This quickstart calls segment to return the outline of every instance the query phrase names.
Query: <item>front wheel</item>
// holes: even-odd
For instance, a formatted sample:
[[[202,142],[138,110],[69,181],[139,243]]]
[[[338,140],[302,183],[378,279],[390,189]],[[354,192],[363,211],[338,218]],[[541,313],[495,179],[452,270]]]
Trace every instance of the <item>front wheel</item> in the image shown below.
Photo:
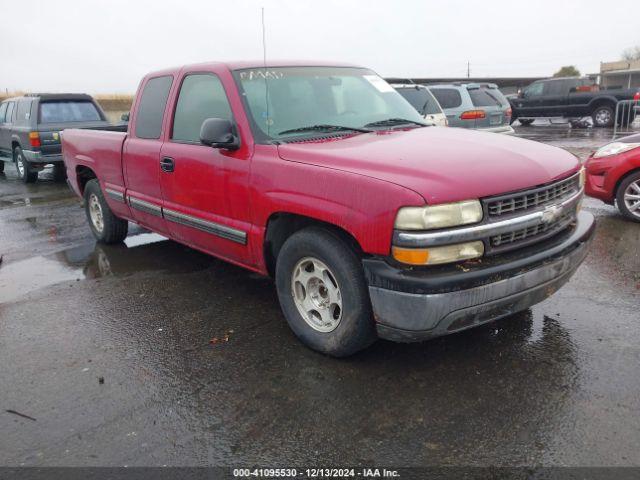
[[[18,176],[24,183],[33,183],[37,181],[38,177],[38,171],[33,170],[30,165],[28,161],[25,159],[23,151],[20,147],[16,147],[14,151],[14,159]]]
[[[92,232],[98,242],[107,244],[120,243],[127,237],[128,231],[128,222],[115,216],[108,205],[101,190],[98,180],[94,179],[86,183],[84,194],[85,212]]]
[[[280,304],[288,324],[300,340],[308,347],[331,356],[340,357],[348,356],[370,345],[376,338],[370,301],[361,261],[353,249],[335,233],[323,228],[311,227],[297,232],[286,241],[278,255],[276,267],[276,285]]]
[[[640,172],[635,173],[630,175],[622,181],[616,193],[617,206],[623,215],[633,221],[640,222]]]
[[[602,105],[594,109],[591,116],[594,124],[594,126],[601,128],[608,128],[613,126],[614,122],[614,110],[611,106],[607,105]]]

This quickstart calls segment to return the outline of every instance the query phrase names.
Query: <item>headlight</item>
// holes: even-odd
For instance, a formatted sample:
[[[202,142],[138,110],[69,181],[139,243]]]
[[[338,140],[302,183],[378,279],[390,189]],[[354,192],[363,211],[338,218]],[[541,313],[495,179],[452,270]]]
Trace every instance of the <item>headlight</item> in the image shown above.
[[[594,158],[600,158],[615,155],[631,150],[635,148],[640,147],[640,143],[631,143],[617,142],[613,142],[602,147],[595,152]]]
[[[448,263],[478,258],[484,254],[484,245],[482,241],[476,241],[459,244],[426,248],[405,248],[392,246],[392,255],[399,262],[411,265],[432,265]]]
[[[483,216],[482,207],[478,200],[471,200],[461,202],[431,206],[421,207],[404,207],[399,210],[395,222],[395,228],[402,230],[429,230],[470,224],[480,222]]]

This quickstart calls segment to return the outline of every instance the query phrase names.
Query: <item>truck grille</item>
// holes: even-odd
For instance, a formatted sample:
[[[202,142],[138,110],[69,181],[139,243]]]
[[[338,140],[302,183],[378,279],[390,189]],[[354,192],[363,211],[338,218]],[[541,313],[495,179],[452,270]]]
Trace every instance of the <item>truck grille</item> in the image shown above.
[[[569,178],[541,187],[497,197],[490,198],[484,201],[486,210],[489,217],[497,217],[518,212],[524,212],[538,208],[549,204],[556,203],[578,192],[579,188],[579,175],[575,175]]]
[[[570,211],[562,216],[554,222],[550,223],[542,223],[528,228],[489,237],[492,253],[497,253],[498,250],[509,249],[540,241],[553,235],[558,233],[569,225],[575,219],[575,211]]]

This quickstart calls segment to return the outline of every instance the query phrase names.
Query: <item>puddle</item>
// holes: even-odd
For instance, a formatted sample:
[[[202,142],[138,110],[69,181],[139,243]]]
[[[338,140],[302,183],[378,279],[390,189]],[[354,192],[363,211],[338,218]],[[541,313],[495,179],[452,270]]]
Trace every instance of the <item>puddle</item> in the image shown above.
[[[17,299],[29,293],[67,281],[90,279],[112,276],[127,276],[138,272],[153,271],[161,271],[169,274],[176,273],[186,273],[205,269],[218,260],[172,241],[160,235],[153,233],[141,233],[127,238],[123,244],[115,245],[107,245],[88,243],[44,256],[38,256],[16,262],[6,261],[0,269],[0,304]]]
[[[11,198],[6,198],[0,199],[0,209],[5,208],[39,206],[37,205],[49,204],[53,202],[65,200],[70,201],[77,201],[76,197],[69,191],[65,191],[59,193],[40,196],[35,196]]]

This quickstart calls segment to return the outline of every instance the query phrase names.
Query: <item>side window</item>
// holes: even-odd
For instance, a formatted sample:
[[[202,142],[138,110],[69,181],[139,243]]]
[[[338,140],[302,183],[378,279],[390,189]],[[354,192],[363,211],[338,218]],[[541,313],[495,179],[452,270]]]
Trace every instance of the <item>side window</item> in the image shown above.
[[[543,89],[544,95],[561,95],[564,93],[568,92],[569,88],[568,83],[569,85],[570,81],[562,80],[555,80],[549,81],[544,83],[544,87]]]
[[[185,77],[182,83],[176,107],[173,124],[172,139],[178,141],[199,143],[201,124],[208,118],[223,118],[232,121],[232,112],[223,87],[218,77],[212,74],[192,74]]]
[[[462,104],[462,98],[460,93],[457,89],[449,88],[435,88],[430,90],[436,98],[443,109],[450,109],[460,107]]]
[[[147,81],[143,90],[136,117],[135,130],[135,136],[139,138],[148,139],[158,139],[161,133],[163,117],[166,104],[171,86],[173,80],[171,76],[153,78]]]
[[[540,83],[534,83],[525,89],[524,94],[525,97],[528,98],[540,96],[543,94],[544,83],[542,82],[538,82]]]
[[[7,106],[7,108],[4,121],[9,124],[13,123],[13,115],[15,106],[15,102],[9,102]]]
[[[6,112],[8,103],[6,102],[1,104],[0,105],[0,123],[4,123],[4,119]]]
[[[21,125],[26,125],[29,123],[31,107],[31,100],[22,100],[18,102],[16,117],[16,124]]]

